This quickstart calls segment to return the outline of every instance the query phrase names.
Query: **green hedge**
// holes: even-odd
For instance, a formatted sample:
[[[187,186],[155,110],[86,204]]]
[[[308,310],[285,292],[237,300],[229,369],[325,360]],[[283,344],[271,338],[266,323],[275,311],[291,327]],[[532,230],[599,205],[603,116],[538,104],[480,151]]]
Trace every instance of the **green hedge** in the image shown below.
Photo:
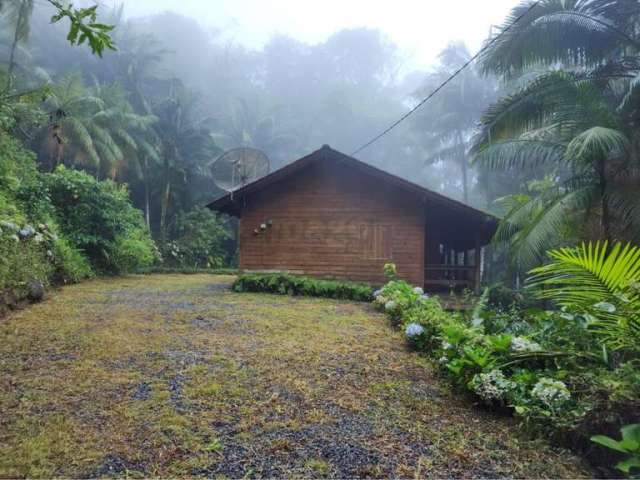
[[[330,280],[322,280],[287,274],[279,274],[242,274],[233,285],[233,290],[237,292],[258,292],[300,296],[309,296],[360,301],[372,301],[374,288],[367,284]]]

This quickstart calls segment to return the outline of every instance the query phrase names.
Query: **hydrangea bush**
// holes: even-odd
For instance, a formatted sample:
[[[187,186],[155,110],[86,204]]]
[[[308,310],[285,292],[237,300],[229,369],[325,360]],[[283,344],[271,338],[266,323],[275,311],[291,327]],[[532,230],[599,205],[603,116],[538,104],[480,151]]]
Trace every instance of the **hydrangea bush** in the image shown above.
[[[507,407],[529,428],[544,433],[547,437],[587,443],[591,434],[627,423],[640,421],[640,373],[637,368],[638,360],[611,357],[580,317],[565,315],[561,310],[549,311],[515,306],[485,307],[480,313],[445,312],[436,297],[426,296],[421,288],[413,286],[394,277],[373,295],[375,307],[386,314],[392,324],[401,328],[408,343],[411,347],[433,359],[435,364],[458,385],[472,393],[485,405]],[[394,271],[390,266],[385,270]]]
[[[476,374],[473,378],[469,385],[474,392],[482,399],[488,401],[496,401],[503,402],[507,400],[509,394],[515,387],[515,382],[508,380],[500,369],[494,369],[487,373]]]

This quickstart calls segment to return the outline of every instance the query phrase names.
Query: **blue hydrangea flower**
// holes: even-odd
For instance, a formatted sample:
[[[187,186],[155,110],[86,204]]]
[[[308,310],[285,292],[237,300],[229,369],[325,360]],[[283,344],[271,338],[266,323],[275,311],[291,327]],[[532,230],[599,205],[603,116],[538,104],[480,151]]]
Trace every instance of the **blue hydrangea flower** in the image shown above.
[[[418,295],[423,295],[424,293],[423,289],[420,287],[414,287],[413,290],[414,293]]]
[[[22,238],[26,238],[30,237],[36,233],[35,229],[32,226],[28,225],[18,231],[18,235]]]
[[[414,338],[423,334],[424,332],[424,328],[420,325],[416,323],[411,323],[406,326],[405,331],[405,335],[409,338]]]

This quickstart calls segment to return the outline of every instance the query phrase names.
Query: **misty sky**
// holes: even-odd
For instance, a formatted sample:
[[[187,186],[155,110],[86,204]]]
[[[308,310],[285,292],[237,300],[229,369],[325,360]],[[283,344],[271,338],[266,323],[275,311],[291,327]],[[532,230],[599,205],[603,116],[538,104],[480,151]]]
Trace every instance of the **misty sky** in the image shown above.
[[[344,28],[365,26],[380,29],[399,45],[406,60],[407,67],[420,68],[432,64],[438,52],[451,40],[464,40],[474,54],[488,34],[491,26],[502,24],[511,7],[517,4],[518,0],[396,0],[390,1],[366,0],[125,0],[126,11],[129,16],[138,16],[150,13],[171,10],[200,19],[202,24],[220,29],[226,37],[252,47],[261,47],[273,34],[288,34],[302,41],[313,43],[322,41],[335,31]]]

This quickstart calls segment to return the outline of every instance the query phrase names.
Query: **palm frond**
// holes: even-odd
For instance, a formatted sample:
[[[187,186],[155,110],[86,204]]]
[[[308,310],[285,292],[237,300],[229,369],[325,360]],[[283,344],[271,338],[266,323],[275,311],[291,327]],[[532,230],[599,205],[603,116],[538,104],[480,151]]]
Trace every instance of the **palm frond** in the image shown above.
[[[604,3],[612,4],[619,3],[614,0],[543,0],[528,13],[533,1],[525,1],[514,8],[501,30],[511,25],[511,29],[494,42],[480,60],[484,73],[493,72],[510,79],[531,68],[541,64],[550,65],[559,63],[569,66],[596,66],[623,46],[638,46],[636,39],[626,34],[623,27],[617,23],[620,19],[609,15],[613,9],[602,8]],[[514,21],[524,15],[518,23]]]
[[[512,256],[515,262],[524,268],[530,268],[540,263],[546,252],[550,249],[565,241],[572,233],[567,219],[575,216],[575,211],[584,211],[586,205],[590,203],[593,194],[591,186],[573,190],[565,191],[555,189],[532,198],[528,201],[516,206],[502,221],[494,237],[495,242],[504,242],[509,244],[512,251]]]
[[[561,134],[563,125],[570,126],[585,120],[585,112],[582,112],[579,103],[579,83],[588,81],[573,74],[562,72],[552,72],[541,75],[516,92],[503,98],[489,108],[481,120],[480,131],[474,142],[474,152],[495,141],[519,136],[528,131],[546,127],[550,124],[556,125],[557,131]]]
[[[99,156],[96,151],[93,142],[91,134],[83,123],[78,119],[74,117],[67,117],[63,122],[64,134],[69,137],[72,144],[74,146],[85,154],[93,166],[97,167],[100,162]]]
[[[565,155],[565,159],[570,162],[586,163],[590,163],[595,160],[608,158],[621,155],[629,148],[629,141],[623,133],[614,129],[597,126],[595,126],[579,134],[568,144]]]
[[[560,143],[523,138],[520,138],[492,143],[480,149],[474,157],[474,161],[493,169],[505,169],[538,166],[537,165],[548,163],[557,162],[563,158],[566,146]]]
[[[563,248],[549,252],[552,262],[531,271],[532,276],[528,281],[530,287],[534,289],[539,298],[551,300],[568,309],[589,315],[595,319],[591,326],[613,349],[633,348],[637,349],[640,339],[640,289],[637,284],[640,280],[640,247],[629,244],[616,243],[611,249],[606,242],[584,243],[577,247]]]

